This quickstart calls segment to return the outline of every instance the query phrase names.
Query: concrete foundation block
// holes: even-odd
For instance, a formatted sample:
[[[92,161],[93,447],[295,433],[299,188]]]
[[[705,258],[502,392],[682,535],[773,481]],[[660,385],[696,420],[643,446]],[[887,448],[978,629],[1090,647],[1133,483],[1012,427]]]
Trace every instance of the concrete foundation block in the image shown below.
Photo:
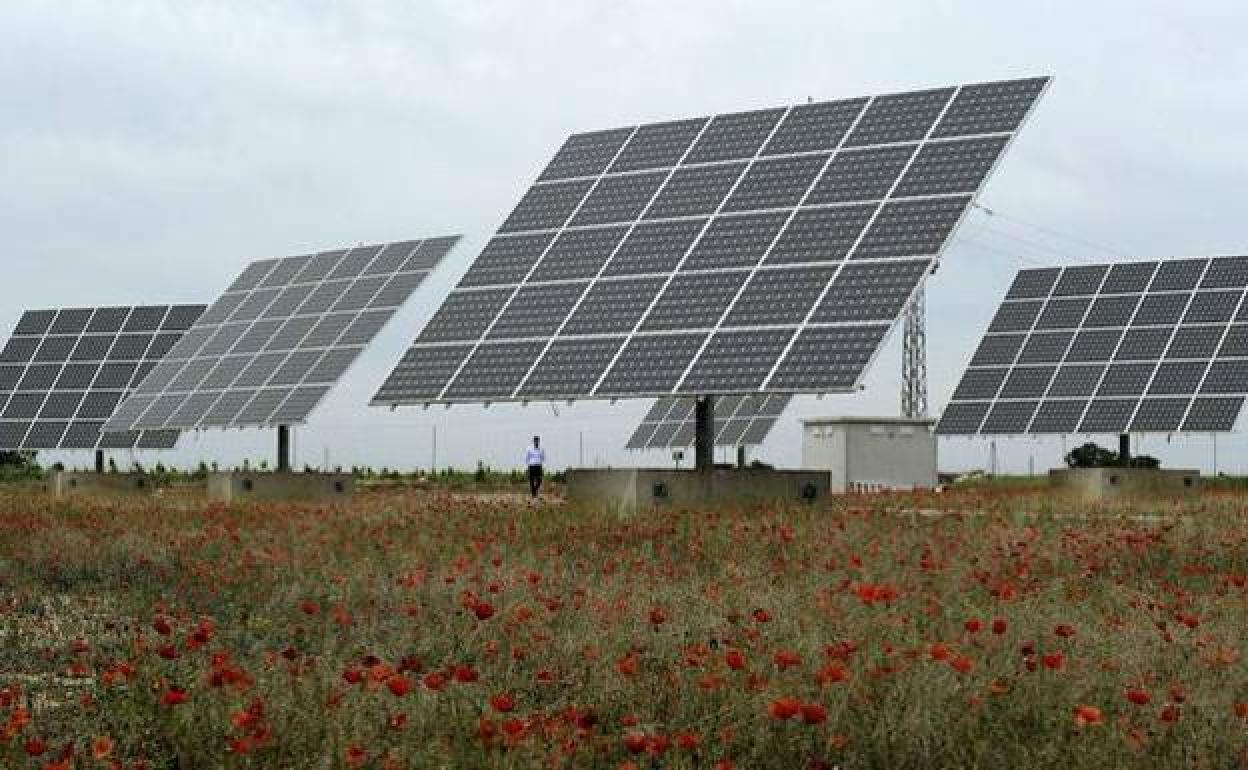
[[[278,501],[303,502],[332,502],[349,498],[354,491],[354,479],[350,474],[257,472],[226,472],[209,474],[207,481],[207,493],[210,498],[224,502]]]
[[[144,474],[134,473],[103,473],[68,471],[55,471],[49,480],[48,489],[56,500],[87,496],[150,495],[157,489],[151,479]]]
[[[717,468],[711,474],[665,469],[575,469],[567,471],[566,496],[570,503],[590,507],[604,507],[628,512],[643,509],[693,507],[722,504],[742,504],[779,501],[814,501],[826,498],[829,493],[829,474],[825,472],[747,468],[739,469]]]
[[[1093,468],[1057,469],[1049,472],[1050,487],[1056,491],[1089,501],[1104,500],[1133,497],[1156,497],[1175,498],[1199,495],[1201,488],[1201,478],[1198,470],[1184,470],[1104,467]]]

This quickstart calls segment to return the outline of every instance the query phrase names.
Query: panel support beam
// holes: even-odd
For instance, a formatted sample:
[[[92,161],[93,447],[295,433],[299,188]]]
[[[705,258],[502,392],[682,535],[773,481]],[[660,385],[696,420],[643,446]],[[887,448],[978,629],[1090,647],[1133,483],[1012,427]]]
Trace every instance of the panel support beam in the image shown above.
[[[695,468],[698,473],[709,474],[713,471],[714,463],[714,417],[715,397],[708,395],[699,397],[695,401]]]
[[[279,425],[277,428],[277,472],[287,473],[291,471],[290,452],[290,426],[286,425]]]
[[[1119,464],[1123,467],[1129,467],[1131,463],[1131,457],[1130,434],[1122,433],[1119,437],[1119,447],[1118,458]]]
[[[105,455],[103,450],[97,449],[95,452],[95,471],[98,475],[104,473],[105,469]]]

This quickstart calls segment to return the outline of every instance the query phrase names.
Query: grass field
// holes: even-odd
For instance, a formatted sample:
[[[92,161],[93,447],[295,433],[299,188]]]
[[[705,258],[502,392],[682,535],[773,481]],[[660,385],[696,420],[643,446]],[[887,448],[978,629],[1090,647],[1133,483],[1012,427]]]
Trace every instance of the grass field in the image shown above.
[[[1189,504],[1089,510],[1047,501],[1033,490],[997,488],[936,496],[859,498],[810,507],[617,515],[511,503],[506,497],[371,489],[340,512],[279,505],[225,509],[171,494],[151,502],[58,505],[17,489],[0,492],[0,767],[161,768],[265,767],[636,767],[641,768],[1248,767],[1248,528],[1242,499],[1228,490]]]

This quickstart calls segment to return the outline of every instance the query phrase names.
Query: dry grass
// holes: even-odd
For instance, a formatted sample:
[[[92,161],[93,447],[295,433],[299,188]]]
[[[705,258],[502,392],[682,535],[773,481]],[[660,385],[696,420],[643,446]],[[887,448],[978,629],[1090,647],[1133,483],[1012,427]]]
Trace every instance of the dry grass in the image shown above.
[[[77,767],[512,767],[930,768],[935,767],[1233,767],[1248,761],[1248,684],[1243,661],[1248,613],[1248,533],[1239,496],[1213,494],[1194,504],[1076,510],[1024,490],[842,501],[816,508],[648,513],[629,518],[562,507],[534,509],[501,495],[484,499],[380,488],[358,497],[346,511],[274,505],[225,509],[177,497],[139,503],[53,505],[30,492],[0,493],[0,704],[0,764],[42,767],[63,758]]]

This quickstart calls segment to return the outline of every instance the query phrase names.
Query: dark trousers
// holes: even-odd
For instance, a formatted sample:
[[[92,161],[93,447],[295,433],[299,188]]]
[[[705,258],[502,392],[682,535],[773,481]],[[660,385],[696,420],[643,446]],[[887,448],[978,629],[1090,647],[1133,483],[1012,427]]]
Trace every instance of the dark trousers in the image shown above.
[[[543,481],[543,467],[540,465],[530,465],[528,468],[528,480],[531,497],[537,498]]]

